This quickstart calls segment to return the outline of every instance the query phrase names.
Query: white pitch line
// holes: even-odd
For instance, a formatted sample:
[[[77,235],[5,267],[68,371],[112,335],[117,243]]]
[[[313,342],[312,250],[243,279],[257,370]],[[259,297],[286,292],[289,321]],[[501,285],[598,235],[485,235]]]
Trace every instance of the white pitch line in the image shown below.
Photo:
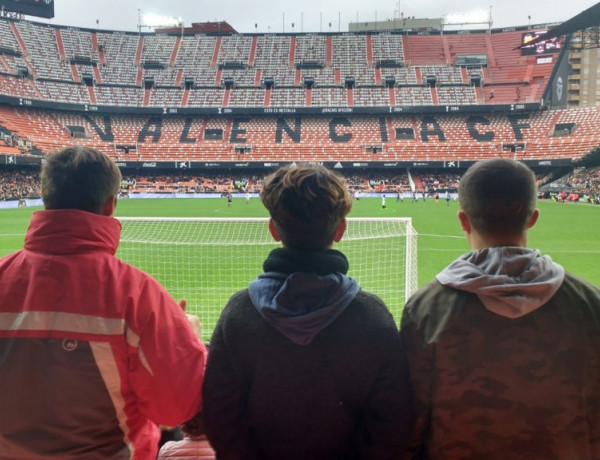
[[[418,233],[419,238],[420,237],[424,236],[440,238],[462,239],[466,239],[465,238],[464,236],[448,235],[427,234],[422,233]]]

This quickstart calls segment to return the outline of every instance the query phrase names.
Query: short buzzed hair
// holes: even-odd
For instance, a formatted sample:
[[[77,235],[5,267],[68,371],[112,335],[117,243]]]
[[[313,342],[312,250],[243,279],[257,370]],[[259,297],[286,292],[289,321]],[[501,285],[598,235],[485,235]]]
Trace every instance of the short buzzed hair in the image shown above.
[[[537,197],[536,179],[532,170],[522,163],[511,159],[489,159],[476,163],[468,169],[461,179],[458,190],[460,207],[467,215],[471,223],[478,232],[485,235],[495,236],[508,235],[515,236],[526,230],[530,218],[535,209]]]
[[[281,168],[265,178],[261,199],[270,214],[276,229],[284,245],[290,247],[321,249],[328,247],[333,241],[337,229],[341,221],[350,211],[352,204],[352,200],[346,188],[344,178],[321,165],[309,165],[289,166]]]
[[[101,214],[104,206],[110,198],[118,195],[121,187],[122,176],[116,164],[105,154],[95,149],[73,145],[47,157],[41,169],[41,176],[42,196],[45,209],[76,209]]]

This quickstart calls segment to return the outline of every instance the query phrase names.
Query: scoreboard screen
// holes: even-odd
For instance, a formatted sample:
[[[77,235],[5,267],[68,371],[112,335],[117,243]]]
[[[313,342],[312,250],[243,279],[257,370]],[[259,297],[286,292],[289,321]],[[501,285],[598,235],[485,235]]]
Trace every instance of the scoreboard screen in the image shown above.
[[[54,17],[54,0],[0,0],[0,9],[5,11],[17,13],[49,19]]]
[[[523,56],[528,55],[536,55],[556,53],[561,52],[562,44],[560,37],[553,37],[547,40],[543,40],[529,46],[528,43],[547,33],[546,29],[537,31],[531,31],[522,34],[521,47],[521,53]]]

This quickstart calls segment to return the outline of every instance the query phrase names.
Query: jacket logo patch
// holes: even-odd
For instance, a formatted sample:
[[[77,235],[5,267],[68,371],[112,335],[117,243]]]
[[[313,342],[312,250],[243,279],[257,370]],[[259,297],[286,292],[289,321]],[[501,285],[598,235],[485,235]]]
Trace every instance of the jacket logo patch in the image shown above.
[[[66,351],[72,351],[76,350],[78,345],[78,341],[75,339],[70,339],[68,338],[63,340],[62,345],[63,349]]]

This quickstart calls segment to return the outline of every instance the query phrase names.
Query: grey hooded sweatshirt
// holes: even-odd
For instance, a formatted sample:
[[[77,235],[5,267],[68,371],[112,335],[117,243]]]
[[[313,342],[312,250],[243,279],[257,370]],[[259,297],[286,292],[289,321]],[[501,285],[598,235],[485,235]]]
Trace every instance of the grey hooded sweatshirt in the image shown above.
[[[563,267],[553,262],[549,256],[541,256],[539,251],[520,247],[492,247],[471,252],[457,259],[435,277],[443,285],[464,291],[474,293],[488,310],[504,317],[513,318],[525,315],[542,306],[556,293],[563,281],[565,273]]]

